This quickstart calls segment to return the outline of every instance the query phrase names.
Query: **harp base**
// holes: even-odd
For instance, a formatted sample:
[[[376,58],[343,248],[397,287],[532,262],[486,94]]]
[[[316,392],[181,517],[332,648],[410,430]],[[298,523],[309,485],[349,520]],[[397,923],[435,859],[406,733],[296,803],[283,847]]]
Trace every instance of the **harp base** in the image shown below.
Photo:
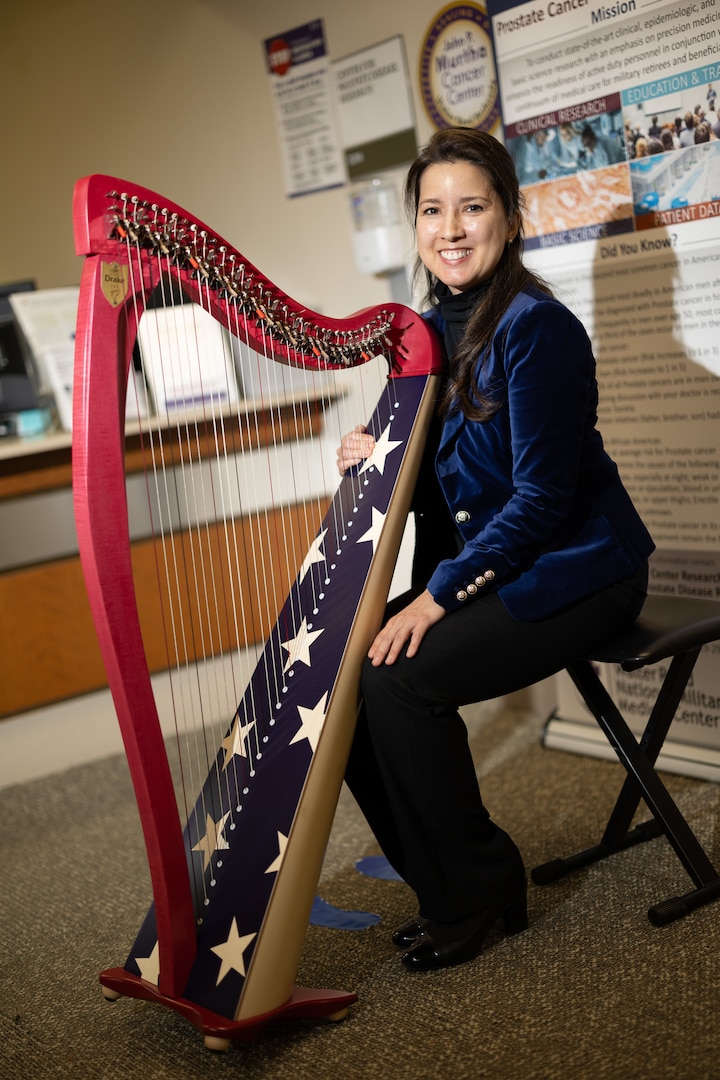
[[[343,1020],[350,1006],[357,1001],[357,994],[344,991],[295,988],[286,1002],[269,1012],[240,1021],[229,1019],[183,998],[173,998],[162,994],[158,987],[129,972],[123,967],[104,970],[99,977],[105,1000],[113,1001],[123,996],[152,1001],[167,1006],[187,1019],[201,1031],[208,1049],[223,1051],[229,1047],[231,1041],[252,1041],[267,1025],[280,1020],[320,1019]]]

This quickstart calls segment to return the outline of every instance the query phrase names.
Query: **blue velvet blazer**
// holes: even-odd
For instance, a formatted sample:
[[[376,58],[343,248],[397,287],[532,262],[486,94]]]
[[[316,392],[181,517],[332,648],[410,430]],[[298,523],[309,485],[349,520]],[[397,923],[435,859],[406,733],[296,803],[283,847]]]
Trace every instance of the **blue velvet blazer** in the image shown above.
[[[627,492],[595,426],[598,396],[593,349],[582,324],[562,303],[533,288],[516,295],[502,319],[485,363],[479,366],[478,385],[502,405],[488,422],[469,421],[458,411],[444,422],[434,466],[439,484],[464,545],[458,555],[441,561],[428,580],[428,591],[447,612],[458,609],[479,596],[496,591],[513,617],[534,622],[635,573],[655,547]],[[442,334],[443,322],[435,309],[427,316]]]

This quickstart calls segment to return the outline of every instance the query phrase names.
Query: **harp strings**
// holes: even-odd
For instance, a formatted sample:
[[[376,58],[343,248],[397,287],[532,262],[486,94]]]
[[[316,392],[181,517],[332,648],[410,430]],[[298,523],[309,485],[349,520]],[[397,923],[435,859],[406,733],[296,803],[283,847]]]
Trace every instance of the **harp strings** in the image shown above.
[[[147,448],[146,495],[162,604],[172,735],[178,772],[178,796],[185,820],[192,819],[202,862],[195,885],[198,908],[208,900],[205,870],[241,811],[245,778],[251,777],[270,734],[255,718],[274,716],[298,658],[297,641],[308,628],[332,573],[332,561],[347,540],[347,520],[362,491],[362,476],[354,477],[323,542],[305,556],[337,480],[334,470],[334,441],[369,413],[386,381],[387,364],[365,365],[359,394],[347,394],[353,373],[303,369],[302,349],[284,341],[290,363],[298,368],[274,362],[278,343],[273,322],[261,322],[261,348],[252,349],[248,310],[228,304],[229,334],[221,334],[225,390],[205,387],[206,341],[199,316],[213,312],[211,284],[201,280],[197,304],[183,303],[176,267],[165,250],[147,251],[129,235],[127,241],[136,327],[146,320],[140,359],[145,386],[155,381],[165,402],[190,399],[199,385],[199,401],[190,409],[161,407],[142,424]],[[259,685],[248,677],[276,617],[276,610],[296,575],[298,556],[312,582],[312,611],[301,611],[291,602],[287,624],[277,628],[281,647],[261,654],[263,703],[253,700]],[[209,770],[215,770],[221,805],[195,804]],[[325,442],[316,432],[319,415],[329,435]],[[152,376],[143,353],[153,354]],[[247,688],[244,713],[237,710]],[[370,339],[363,346],[378,351]],[[243,386],[243,372],[252,386]]]

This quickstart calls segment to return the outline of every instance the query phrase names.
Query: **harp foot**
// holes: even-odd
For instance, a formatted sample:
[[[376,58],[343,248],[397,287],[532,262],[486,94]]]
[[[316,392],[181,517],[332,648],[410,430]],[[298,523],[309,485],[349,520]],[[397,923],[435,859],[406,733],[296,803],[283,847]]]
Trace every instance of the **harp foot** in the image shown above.
[[[325,1017],[328,1021],[335,1022],[340,1022],[344,1020],[347,1016],[349,1012],[349,1007],[346,1007],[333,1013],[329,1014]]]
[[[215,1052],[223,1052],[227,1051],[231,1044],[231,1040],[229,1039],[206,1035],[204,1038],[204,1044],[207,1050],[208,1049]]]
[[[278,1021],[327,1018],[332,1021],[339,1021],[345,1018],[351,1005],[357,1001],[357,994],[336,990],[294,989],[287,1001],[266,1013],[240,1020],[229,1019],[182,997],[172,997],[162,993],[156,985],[146,981],[123,968],[112,968],[101,973],[100,978],[103,993],[110,1001],[125,996],[163,1004],[184,1017],[201,1030],[206,1048],[216,1051],[225,1051],[231,1041],[250,1041],[256,1037],[269,1025]]]

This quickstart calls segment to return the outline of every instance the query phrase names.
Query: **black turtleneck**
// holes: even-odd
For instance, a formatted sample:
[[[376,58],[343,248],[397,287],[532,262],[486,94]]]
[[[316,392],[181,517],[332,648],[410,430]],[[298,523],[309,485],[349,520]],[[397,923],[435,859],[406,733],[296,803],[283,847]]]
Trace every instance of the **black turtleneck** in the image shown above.
[[[444,283],[437,281],[434,292],[438,303],[438,308],[444,322],[444,328],[443,340],[447,356],[452,359],[463,336],[469,319],[478,303],[488,290],[489,281],[484,281],[470,289],[454,294]]]

